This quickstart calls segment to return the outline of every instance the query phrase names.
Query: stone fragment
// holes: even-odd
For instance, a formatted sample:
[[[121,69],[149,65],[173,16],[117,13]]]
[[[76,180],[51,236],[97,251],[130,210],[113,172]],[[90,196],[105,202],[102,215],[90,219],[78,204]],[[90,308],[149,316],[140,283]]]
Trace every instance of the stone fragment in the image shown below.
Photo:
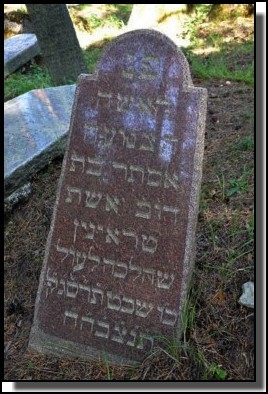
[[[40,50],[37,39],[35,34],[20,34],[4,40],[4,78],[15,71],[23,65],[39,54]]]
[[[244,283],[242,286],[243,293],[239,299],[239,303],[244,306],[251,307],[249,308],[254,308],[254,283],[251,281]]]
[[[4,203],[4,207],[5,213],[10,212],[11,212],[14,206],[20,202],[25,201],[28,199],[31,193],[31,185],[29,181],[28,183],[24,185],[14,192],[9,196],[5,199]]]

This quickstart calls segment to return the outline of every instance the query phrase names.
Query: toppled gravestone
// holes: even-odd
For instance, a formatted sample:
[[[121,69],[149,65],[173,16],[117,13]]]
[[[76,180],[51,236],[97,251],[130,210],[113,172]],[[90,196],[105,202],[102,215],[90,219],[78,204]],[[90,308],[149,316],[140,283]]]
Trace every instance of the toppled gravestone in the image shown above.
[[[52,159],[64,153],[66,145],[66,139],[69,128],[70,119],[74,96],[75,89],[75,85],[64,86],[44,89],[36,89],[15,98],[9,101],[4,104],[4,171],[5,199],[15,191],[29,181],[30,177],[36,172],[45,166]]]
[[[20,34],[4,40],[4,78],[22,66],[40,53],[40,49],[38,44],[37,39],[35,34]]]

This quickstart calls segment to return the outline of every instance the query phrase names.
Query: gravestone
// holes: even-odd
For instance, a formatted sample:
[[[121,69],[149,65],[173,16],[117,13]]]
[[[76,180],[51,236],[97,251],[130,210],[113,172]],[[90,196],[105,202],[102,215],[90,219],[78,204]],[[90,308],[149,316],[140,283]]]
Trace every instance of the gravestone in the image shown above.
[[[34,57],[39,54],[40,50],[35,34],[20,34],[4,40],[4,78],[13,72],[26,63]]]
[[[80,47],[72,21],[68,10],[66,4],[26,4],[27,9],[42,52],[45,62],[53,81],[57,85],[64,85],[76,80],[80,73],[87,73],[87,65]]]
[[[70,122],[72,104],[74,99],[75,85],[67,85],[65,86],[42,89],[36,89],[19,96],[9,101],[4,104],[4,182],[5,198],[9,196],[20,187],[26,183],[33,174],[48,164],[50,160],[64,153]]]
[[[79,77],[72,114],[69,140],[62,170],[53,218],[44,261],[36,303],[35,316],[30,338],[30,348],[52,354],[93,359],[103,358],[115,363],[135,363],[143,359],[158,342],[159,337],[172,339],[179,334],[181,313],[194,258],[194,238],[201,178],[206,102],[206,89],[193,87],[187,61],[175,44],[162,34],[151,30],[137,30],[121,35],[106,48],[95,75],[83,75]]]

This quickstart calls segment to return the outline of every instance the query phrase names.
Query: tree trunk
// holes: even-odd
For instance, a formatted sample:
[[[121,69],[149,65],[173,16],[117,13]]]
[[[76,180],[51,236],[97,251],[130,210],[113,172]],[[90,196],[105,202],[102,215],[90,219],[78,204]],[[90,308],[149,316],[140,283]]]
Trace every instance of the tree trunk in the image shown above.
[[[88,73],[86,63],[81,50],[69,13],[65,4],[26,4],[38,41],[42,54],[55,85],[61,85],[71,83],[76,81],[79,74],[84,73]]]

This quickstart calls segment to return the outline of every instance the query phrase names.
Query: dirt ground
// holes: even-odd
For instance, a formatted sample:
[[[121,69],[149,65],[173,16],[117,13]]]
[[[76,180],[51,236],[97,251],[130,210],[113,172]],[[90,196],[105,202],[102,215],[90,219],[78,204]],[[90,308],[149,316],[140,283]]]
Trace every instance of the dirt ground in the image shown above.
[[[5,219],[5,253],[4,260],[5,282],[4,338],[5,381],[28,380],[187,380],[254,380],[254,310],[240,305],[238,301],[243,283],[254,279],[254,258],[252,232],[253,190],[253,153],[253,118],[254,104],[253,89],[242,83],[214,80],[206,81],[194,78],[194,85],[208,88],[208,108],[205,139],[205,150],[200,208],[196,237],[197,241],[197,253],[190,297],[189,307],[194,317],[184,334],[175,356],[169,354],[163,349],[158,349],[152,354],[138,367],[117,367],[87,361],[62,359],[27,351],[28,340],[34,312],[34,306],[41,268],[54,204],[57,185],[61,170],[62,158],[53,161],[42,171],[32,178],[32,193],[28,201],[19,204]]]

